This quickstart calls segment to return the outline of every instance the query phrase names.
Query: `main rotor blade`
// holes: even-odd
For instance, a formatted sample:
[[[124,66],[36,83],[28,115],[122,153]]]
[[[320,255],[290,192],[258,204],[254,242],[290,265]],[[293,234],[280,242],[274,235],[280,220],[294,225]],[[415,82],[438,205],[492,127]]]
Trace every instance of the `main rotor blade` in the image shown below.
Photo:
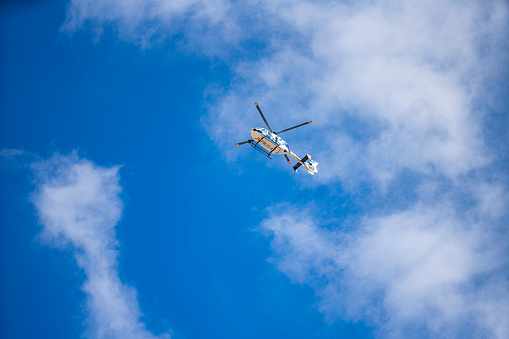
[[[303,126],[312,122],[313,121],[310,121],[303,123],[287,129],[277,132],[274,134],[279,134],[293,129]]]
[[[284,155],[288,163],[291,164],[291,163],[287,155],[285,153]]]
[[[270,131],[273,132],[267,121],[264,116],[262,112],[257,103],[255,103],[256,107],[258,110],[263,120]]]
[[[242,144],[251,143],[252,141],[253,140],[248,140],[243,142],[237,143],[236,142],[235,146],[242,145]]]

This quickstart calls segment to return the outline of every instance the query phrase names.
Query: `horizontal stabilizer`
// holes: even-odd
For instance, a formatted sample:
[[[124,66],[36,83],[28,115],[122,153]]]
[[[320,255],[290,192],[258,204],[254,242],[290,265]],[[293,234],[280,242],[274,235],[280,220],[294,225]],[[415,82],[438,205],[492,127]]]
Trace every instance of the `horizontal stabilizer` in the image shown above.
[[[296,171],[302,164],[303,163],[309,159],[309,155],[307,155],[303,157],[297,164],[293,166],[294,171]]]

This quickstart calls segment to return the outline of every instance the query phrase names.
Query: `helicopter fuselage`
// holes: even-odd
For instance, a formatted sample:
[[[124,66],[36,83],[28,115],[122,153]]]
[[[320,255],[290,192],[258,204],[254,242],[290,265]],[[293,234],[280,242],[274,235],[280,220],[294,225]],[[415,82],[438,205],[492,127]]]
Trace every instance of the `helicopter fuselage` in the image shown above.
[[[250,130],[250,135],[253,140],[257,145],[262,147],[270,153],[268,154],[289,154],[288,144],[280,137],[274,133],[264,128],[254,128]]]

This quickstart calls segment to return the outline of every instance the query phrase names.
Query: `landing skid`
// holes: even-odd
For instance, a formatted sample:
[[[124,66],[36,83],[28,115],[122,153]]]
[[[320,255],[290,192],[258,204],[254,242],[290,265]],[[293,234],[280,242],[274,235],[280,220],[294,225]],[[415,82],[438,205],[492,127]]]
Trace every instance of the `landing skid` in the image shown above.
[[[273,152],[279,147],[278,144],[275,144],[275,146],[270,152],[265,149],[265,148],[260,146],[259,143],[267,137],[263,136],[258,142],[250,142],[251,146],[270,159],[272,159],[270,155],[274,153],[271,152]],[[273,140],[272,143],[274,144]]]
[[[271,152],[269,152],[264,148],[259,145],[259,142],[252,142],[251,145],[253,148],[257,150],[268,158],[272,160],[271,156]]]

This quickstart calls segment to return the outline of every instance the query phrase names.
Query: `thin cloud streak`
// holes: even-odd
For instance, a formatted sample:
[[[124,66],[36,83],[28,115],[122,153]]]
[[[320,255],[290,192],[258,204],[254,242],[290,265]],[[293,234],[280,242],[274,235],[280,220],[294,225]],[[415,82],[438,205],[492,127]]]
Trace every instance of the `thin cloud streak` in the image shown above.
[[[91,338],[170,338],[169,333],[158,337],[151,334],[140,320],[141,314],[137,300],[137,293],[135,289],[121,282],[118,275],[118,244],[116,240],[115,227],[121,217],[123,204],[119,196],[122,189],[119,183],[119,166],[108,168],[97,166],[92,162],[78,157],[78,153],[74,152],[66,156],[57,154],[48,159],[33,163],[32,168],[35,174],[36,189],[32,198],[42,227],[41,238],[50,245],[62,248],[70,247],[73,251],[77,264],[85,273],[86,279],[82,288],[87,295],[88,327],[85,336]]]

